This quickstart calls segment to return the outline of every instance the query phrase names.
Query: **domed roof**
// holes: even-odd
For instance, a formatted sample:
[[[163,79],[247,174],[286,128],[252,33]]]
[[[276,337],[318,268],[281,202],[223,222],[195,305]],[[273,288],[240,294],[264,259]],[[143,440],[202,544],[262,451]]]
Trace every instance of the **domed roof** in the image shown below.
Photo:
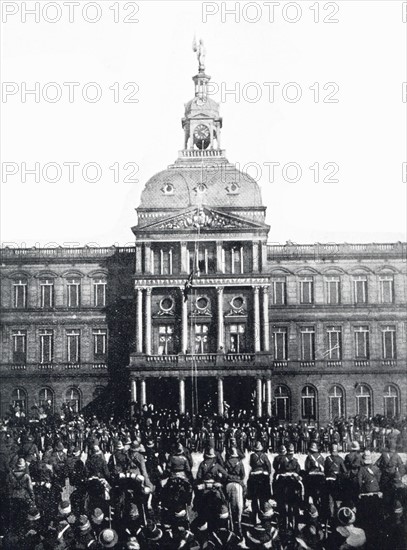
[[[223,159],[223,162],[208,162],[202,164],[199,158],[196,163],[178,161],[167,169],[158,173],[148,180],[141,195],[139,210],[160,209],[168,210],[183,209],[201,205],[216,208],[227,208],[250,209],[262,206],[261,194],[257,182],[250,176],[240,171],[232,164]]]

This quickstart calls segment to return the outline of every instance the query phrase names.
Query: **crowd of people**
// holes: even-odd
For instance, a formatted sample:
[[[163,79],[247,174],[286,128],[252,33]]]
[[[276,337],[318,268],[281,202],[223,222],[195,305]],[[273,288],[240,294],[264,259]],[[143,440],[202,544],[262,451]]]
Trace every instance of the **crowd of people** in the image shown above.
[[[79,414],[67,407],[58,415],[46,410],[32,418],[10,415],[0,423],[0,548],[12,550],[86,549],[220,549],[257,548],[335,550],[353,548],[407,550],[407,484],[407,465],[402,458],[407,450],[407,420],[388,420],[382,417],[339,419],[324,426],[311,422],[290,423],[267,417],[259,418],[244,411],[228,411],[228,416],[204,415],[189,416],[145,406],[130,418],[101,418]]]

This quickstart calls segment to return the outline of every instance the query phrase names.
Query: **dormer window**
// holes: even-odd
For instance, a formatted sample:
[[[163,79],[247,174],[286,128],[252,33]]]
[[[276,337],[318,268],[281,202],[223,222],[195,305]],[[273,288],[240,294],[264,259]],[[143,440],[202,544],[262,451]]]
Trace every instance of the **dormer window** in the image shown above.
[[[161,191],[162,189],[163,194],[168,195],[173,195],[174,193],[174,187],[172,183],[165,183],[162,188]]]
[[[240,193],[240,188],[238,184],[236,183],[232,183],[226,187],[226,190],[228,194],[233,194],[235,195]]]

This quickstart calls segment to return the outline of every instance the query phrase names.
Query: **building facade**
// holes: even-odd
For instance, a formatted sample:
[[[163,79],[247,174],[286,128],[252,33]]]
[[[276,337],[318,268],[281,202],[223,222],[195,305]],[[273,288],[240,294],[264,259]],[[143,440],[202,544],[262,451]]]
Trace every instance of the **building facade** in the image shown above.
[[[407,415],[407,314],[406,243],[363,244],[267,245],[269,229],[258,183],[227,160],[221,145],[222,120],[218,104],[207,95],[208,77],[202,64],[195,78],[195,97],[186,104],[183,121],[184,145],[175,163],[146,182],[137,211],[134,248],[110,248],[2,249],[0,402],[2,415],[17,408],[29,413],[34,407],[46,404],[56,411],[66,402],[76,411],[106,396],[131,409],[147,404],[194,413],[204,408],[223,415],[228,407],[254,410],[258,416],[273,415],[284,421],[326,421],[343,416],[366,415],[403,416]]]

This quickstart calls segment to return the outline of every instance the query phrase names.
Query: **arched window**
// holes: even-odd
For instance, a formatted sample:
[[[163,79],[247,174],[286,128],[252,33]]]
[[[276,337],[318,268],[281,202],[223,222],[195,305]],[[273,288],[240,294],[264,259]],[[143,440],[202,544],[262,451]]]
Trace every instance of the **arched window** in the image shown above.
[[[356,394],[356,406],[357,414],[363,416],[370,417],[372,413],[371,401],[372,401],[370,388],[366,385],[362,384],[357,387]]]
[[[341,387],[335,384],[329,391],[329,407],[330,419],[333,420],[343,417],[345,413],[344,406],[344,400],[343,391]]]
[[[316,390],[311,386],[305,386],[302,391],[301,398],[301,402],[302,418],[309,420],[315,420],[317,415],[316,402]]]
[[[278,420],[285,420],[285,421],[290,419],[290,408],[291,410],[290,401],[290,396],[288,388],[285,386],[277,386],[274,393],[275,403],[275,415]]]
[[[94,391],[93,394],[93,398],[94,400],[98,398],[98,397],[104,393],[105,389],[105,387],[103,386],[97,386]]]
[[[398,390],[395,386],[391,385],[387,385],[385,388],[383,398],[383,404],[384,416],[389,418],[393,418],[398,416],[399,410],[399,394]]]
[[[72,387],[67,390],[65,394],[65,403],[70,406],[73,412],[79,412],[81,408],[81,400],[80,393],[78,389]]]
[[[26,391],[22,388],[17,388],[12,391],[11,403],[13,408],[15,412],[19,417],[22,412],[25,416],[27,413],[27,395]]]
[[[50,388],[44,387],[39,392],[39,406],[43,408],[45,410],[43,411],[48,411],[53,412],[54,410],[54,394],[52,390]]]

